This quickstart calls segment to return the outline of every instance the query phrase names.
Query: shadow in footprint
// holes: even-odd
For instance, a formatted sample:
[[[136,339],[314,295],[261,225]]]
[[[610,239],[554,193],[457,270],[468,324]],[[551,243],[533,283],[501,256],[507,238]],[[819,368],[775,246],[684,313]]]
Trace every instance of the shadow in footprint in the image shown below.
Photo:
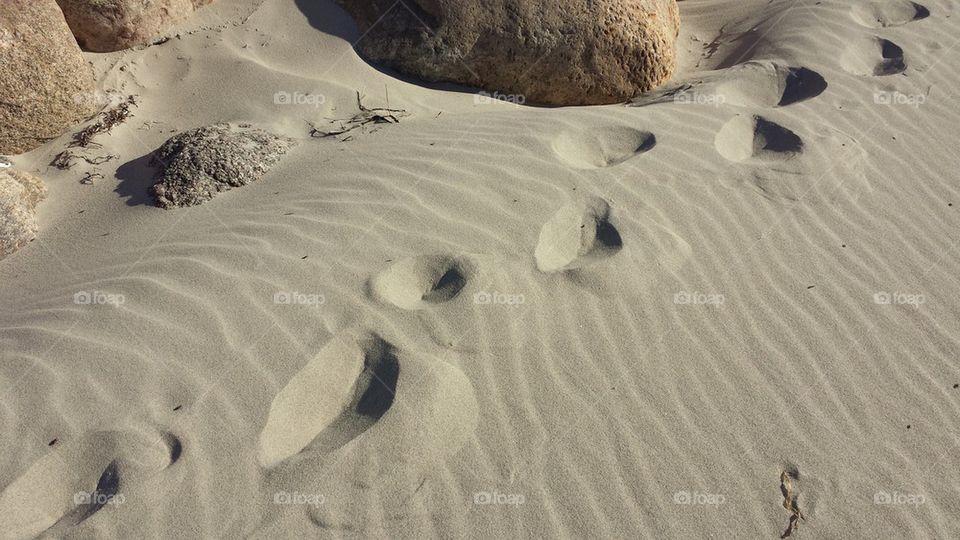
[[[467,281],[461,270],[457,265],[453,265],[448,269],[422,298],[424,302],[435,304],[446,302],[455,298],[466,285]]]
[[[756,122],[755,132],[755,136],[763,140],[762,150],[777,153],[796,153],[801,151],[803,147],[803,143],[799,136],[790,130],[780,125],[758,116],[754,118]]]
[[[879,76],[883,76],[897,74],[902,72],[907,68],[904,59],[903,49],[894,43],[885,39],[880,39],[883,61],[876,66],[874,70],[874,75]]]
[[[374,336],[371,340],[364,358],[364,371],[358,381],[358,388],[365,388],[354,409],[357,414],[365,416],[378,421],[393,405],[400,368],[393,346],[378,336]]]
[[[818,96],[824,92],[828,85],[827,81],[818,73],[805,67],[790,68],[786,77],[785,84],[785,89],[778,106],[786,106]]]

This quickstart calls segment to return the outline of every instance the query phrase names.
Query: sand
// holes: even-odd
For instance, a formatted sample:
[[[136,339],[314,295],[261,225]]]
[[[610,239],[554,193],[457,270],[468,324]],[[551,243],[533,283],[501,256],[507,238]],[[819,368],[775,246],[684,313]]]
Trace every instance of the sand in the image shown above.
[[[957,155],[960,16],[947,0],[886,1],[684,0],[677,73],[667,86],[628,105],[549,109],[502,102],[449,85],[423,86],[366,64],[350,46],[359,37],[349,18],[329,1],[221,0],[199,11],[160,45],[85,57],[94,64],[105,107],[135,94],[134,115],[81,154],[118,157],[96,166],[81,160],[65,172],[47,165],[71,141],[69,133],[28,154],[9,156],[15,168],[43,178],[49,193],[38,209],[38,239],[0,262],[0,420],[0,538],[315,538],[704,538],[945,538],[959,536],[960,334]],[[220,122],[245,123],[298,141],[261,179],[189,208],[157,209],[150,195],[150,154],[176,133]],[[406,110],[398,123],[372,124],[335,138],[309,136],[357,113],[357,91],[366,106]]]

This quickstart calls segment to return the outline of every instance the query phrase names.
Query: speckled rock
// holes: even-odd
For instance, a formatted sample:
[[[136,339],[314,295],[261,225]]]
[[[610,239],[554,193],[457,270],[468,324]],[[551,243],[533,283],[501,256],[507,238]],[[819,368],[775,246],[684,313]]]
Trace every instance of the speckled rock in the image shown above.
[[[259,180],[294,144],[292,140],[274,135],[262,130],[222,123],[190,130],[172,137],[153,154],[152,163],[158,170],[160,179],[151,189],[158,206],[165,208],[193,206],[210,200],[218,193]]]
[[[5,168],[0,168],[0,259],[4,258],[35,238],[38,230],[35,213],[38,204],[46,195],[46,188],[41,180],[29,174]]]
[[[409,0],[404,4],[393,0],[337,0],[355,20],[364,36],[358,44],[360,53],[370,60],[429,81],[449,81],[473,86],[530,103],[557,105],[603,104],[623,101],[653,88],[670,78],[675,61],[675,44],[679,29],[679,11],[675,0],[484,0]]]
[[[147,43],[153,38],[190,16],[195,10],[214,0],[57,0],[61,7],[71,29],[84,50],[95,52],[111,52]]]
[[[95,112],[93,100],[87,98],[95,94],[95,82],[92,67],[86,62],[57,5],[54,0],[0,0],[0,153],[17,154],[28,151],[62,134],[72,126],[82,122]]]

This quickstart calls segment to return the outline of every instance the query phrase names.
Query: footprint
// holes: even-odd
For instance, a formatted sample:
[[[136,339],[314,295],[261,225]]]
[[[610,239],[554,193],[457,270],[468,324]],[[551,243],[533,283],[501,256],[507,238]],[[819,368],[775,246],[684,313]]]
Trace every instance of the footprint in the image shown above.
[[[905,0],[881,0],[877,1],[856,4],[851,7],[851,14],[858,23],[866,27],[875,28],[898,26],[929,17],[930,13],[929,9],[917,3]]]
[[[726,123],[715,136],[715,146],[718,152],[729,161],[740,163],[751,159],[770,160],[782,160],[802,152],[804,144],[800,137],[790,130],[776,123],[757,115],[737,115]]]
[[[429,359],[398,348],[396,354],[402,368],[397,382],[399,403],[385,416],[360,437],[351,442],[349,449],[333,456],[325,468],[321,468],[322,480],[312,488],[326,495],[326,504],[306,508],[309,518],[316,526],[328,530],[361,531],[371,526],[371,512],[381,512],[400,522],[409,519],[421,519],[416,515],[429,507],[434,484],[442,481],[443,463],[459,451],[473,437],[479,418],[479,410],[472,384],[460,369],[439,359]],[[304,467],[297,466],[286,472],[289,476],[277,479],[286,482],[292,477],[302,477]],[[375,501],[375,510],[356,501]],[[368,531],[371,535],[380,530],[375,528]]]
[[[900,73],[906,70],[903,49],[891,41],[876,37],[868,37],[850,45],[841,59],[841,65],[849,73],[860,76],[886,76]]]
[[[369,294],[379,301],[391,304],[405,310],[419,310],[426,309],[433,305],[447,302],[457,297],[465,286],[473,272],[473,264],[465,258],[442,255],[427,255],[403,259],[394,263],[367,283]]]
[[[630,102],[630,106],[644,106],[660,103],[719,105],[732,105],[742,107],[767,107],[786,106],[820,96],[826,89],[829,83],[817,72],[805,67],[791,67],[772,61],[762,60],[746,62],[724,69],[703,73],[697,76],[636,98]]]
[[[617,229],[610,221],[610,206],[604,199],[593,198],[584,202],[567,204],[558,211],[542,226],[535,252],[535,260],[538,269],[543,272],[557,272],[585,267],[617,254],[623,248],[623,241]]]
[[[615,166],[637,155],[648,151],[656,145],[656,138],[654,134],[624,126],[611,126],[611,127],[563,131],[552,143],[553,150],[561,161],[572,167],[580,169],[594,169]]]
[[[5,538],[32,538],[42,534],[58,537],[110,505],[124,501],[122,490],[125,485],[145,482],[180,459],[183,444],[171,433],[150,434],[133,432],[101,431],[88,434],[79,439],[59,444],[38,460],[0,493],[0,528]]]
[[[259,436],[257,453],[259,463],[268,469],[308,447],[327,453],[343,446],[367,430],[391,409],[401,369],[393,346],[378,336],[346,332],[335,337],[283,387],[272,402],[266,423]]]
[[[870,156],[858,141],[840,130],[823,126],[818,131],[804,135],[809,142],[802,142],[802,152],[778,154],[761,150],[760,159],[750,157],[740,162],[730,159],[742,157],[760,144],[752,146],[742,141],[749,137],[741,134],[739,143],[729,141],[721,142],[718,134],[717,148],[732,162],[721,172],[718,181],[729,188],[738,189],[745,184],[769,200],[810,203],[833,202],[841,199],[856,200],[863,194],[871,192],[873,188],[867,174]],[[779,145],[781,149],[796,147],[796,140],[792,143]],[[787,142],[792,141],[792,137],[786,135]],[[731,127],[731,134],[735,135],[735,130]],[[746,131],[741,127],[738,132]]]
[[[328,531],[366,531],[379,520],[371,520],[372,513],[389,515],[391,520],[403,520],[422,510],[445,459],[458,452],[474,435],[480,414],[472,383],[460,369],[443,360],[409,350],[370,332],[346,330],[334,338],[276,395],[258,442],[259,461],[270,469],[264,477],[264,492],[270,495],[262,500],[266,523],[302,522],[304,511],[315,526]],[[274,504],[273,494],[282,493],[323,494],[323,504],[312,505]],[[260,536],[282,530],[269,527],[256,535]]]

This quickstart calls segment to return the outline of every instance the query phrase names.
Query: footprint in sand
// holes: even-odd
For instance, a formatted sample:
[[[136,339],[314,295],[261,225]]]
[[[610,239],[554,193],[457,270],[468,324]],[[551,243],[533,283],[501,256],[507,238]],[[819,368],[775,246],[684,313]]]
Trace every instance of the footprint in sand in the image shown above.
[[[599,198],[593,198],[581,203],[571,203],[564,206],[549,220],[542,226],[535,252],[535,260],[538,269],[543,272],[556,272],[585,267],[617,254],[623,248],[623,241],[618,230],[610,221],[610,204]]]
[[[480,414],[472,385],[462,371],[444,361],[408,351],[371,332],[350,330],[334,336],[318,355],[295,374],[274,398],[258,441],[258,461],[269,470],[265,478],[270,492],[324,493],[325,504],[305,508],[312,523],[323,529],[358,531],[368,523],[371,507],[400,518],[417,507],[409,505],[412,497],[425,490],[424,483],[444,458],[458,451],[474,431]],[[270,505],[268,511],[277,514],[299,514],[305,510],[301,505]],[[357,499],[370,501],[373,506],[356,504]]]
[[[792,131],[761,116],[755,115],[737,115],[726,123],[715,136],[715,149],[727,160],[738,163],[753,159],[761,161],[783,160],[802,152],[804,145],[802,139]]]
[[[273,400],[267,420],[258,440],[258,461],[265,467],[271,467],[311,445],[324,452],[335,450],[361,434],[377,421],[392,407],[400,368],[393,346],[376,335],[365,335],[349,332],[335,337],[305,366],[292,378]]]
[[[341,448],[369,430],[391,411],[399,386],[412,380],[423,380],[424,372],[443,372],[439,368],[410,357],[375,333],[347,331],[336,336],[286,384],[273,400],[267,419],[258,439],[258,460],[263,467],[272,467],[307,449],[324,455]],[[449,390],[472,402],[472,387],[460,373],[461,379]]]
[[[826,126],[805,135],[803,140],[787,128],[765,118],[754,116],[739,116],[728,121],[716,136],[715,145],[718,152],[731,163],[720,173],[719,182],[735,190],[745,183],[770,200],[815,203],[825,201],[835,201],[842,198],[855,200],[862,194],[873,190],[866,173],[870,156],[856,139],[838,130]]]
[[[377,300],[408,310],[419,310],[450,301],[457,297],[466,285],[474,270],[473,262],[464,257],[456,257],[444,255],[427,255],[398,260],[368,282],[368,294]]]
[[[638,291],[645,289],[661,277],[678,269],[690,258],[691,247],[681,238],[658,224],[646,219],[615,215],[609,202],[598,197],[575,200],[564,205],[542,226],[534,253],[536,267],[543,273],[561,275],[581,286],[599,294],[622,294],[624,289]]]
[[[890,27],[903,25],[913,21],[924,19],[930,16],[930,10],[922,5],[906,0],[882,0],[855,4],[851,8],[851,14],[855,21],[864,26],[870,28]]]
[[[702,104],[714,105],[725,104],[743,107],[770,107],[785,106],[804,101],[818,96],[826,90],[828,83],[819,73],[805,67],[793,67],[770,61],[762,60],[746,62],[724,69],[703,73],[695,77],[675,83],[653,92],[645,94],[631,101],[630,106],[645,106],[659,103]]]
[[[637,155],[647,152],[656,145],[656,137],[652,133],[623,126],[610,126],[610,127],[562,132],[552,143],[553,150],[561,161],[572,167],[580,169],[595,169],[615,166]]]
[[[87,434],[79,439],[59,444],[38,460],[0,493],[0,530],[5,538],[32,538],[42,534],[54,537],[62,536],[70,529],[107,507],[124,500],[123,488],[127,485],[144,482],[178,461],[182,453],[182,444],[176,436],[166,432],[148,434],[131,432],[104,431]]]
[[[842,68],[853,75],[864,76],[886,76],[901,73],[906,70],[907,66],[904,60],[904,53],[901,47],[891,41],[877,37],[867,37],[855,41],[849,45],[840,60]]]

